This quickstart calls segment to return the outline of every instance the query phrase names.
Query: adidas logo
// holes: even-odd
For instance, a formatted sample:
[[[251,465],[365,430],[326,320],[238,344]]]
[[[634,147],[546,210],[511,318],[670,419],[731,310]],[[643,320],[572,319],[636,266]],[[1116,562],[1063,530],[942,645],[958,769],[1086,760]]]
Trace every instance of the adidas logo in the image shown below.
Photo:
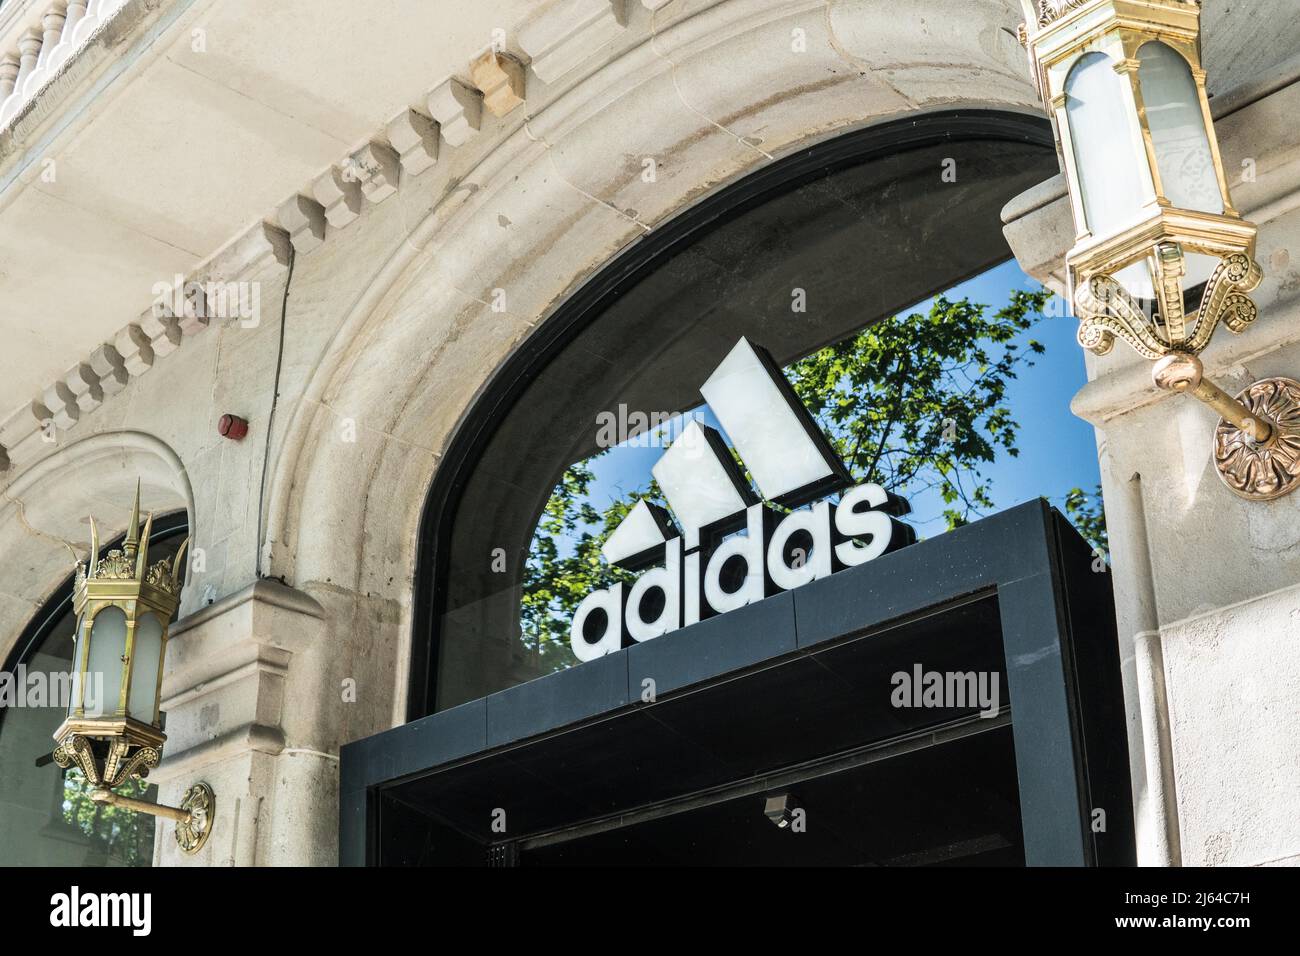
[[[718,431],[693,419],[651,469],[670,508],[639,500],[601,546],[605,561],[630,571],[646,570],[629,586],[619,583],[587,595],[576,610],[570,627],[570,644],[577,659],[587,661],[752,603],[868,561],[915,540],[914,530],[894,518],[911,510],[905,501],[872,482],[853,486],[849,472],[767,351],[742,338],[699,390],[726,433],[762,497],[756,494]],[[840,491],[838,504],[825,500]],[[784,513],[766,503],[796,510]]]

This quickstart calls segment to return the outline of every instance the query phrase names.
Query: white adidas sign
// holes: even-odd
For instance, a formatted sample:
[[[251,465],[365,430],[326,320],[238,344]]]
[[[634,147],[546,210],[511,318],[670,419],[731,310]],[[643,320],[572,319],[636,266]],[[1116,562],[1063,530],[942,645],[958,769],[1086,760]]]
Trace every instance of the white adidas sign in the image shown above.
[[[908,512],[907,503],[872,482],[851,487],[851,476],[768,353],[742,338],[700,389],[766,501],[796,510],[784,515],[765,505],[742,473],[718,431],[692,420],[651,470],[672,512],[641,499],[601,546],[607,562],[633,571],[648,568],[630,587],[619,583],[586,596],[576,611],[570,629],[571,647],[580,661],[587,661],[752,603],[862,563],[915,540],[912,529],[891,516]],[[845,488],[834,506],[825,497]]]

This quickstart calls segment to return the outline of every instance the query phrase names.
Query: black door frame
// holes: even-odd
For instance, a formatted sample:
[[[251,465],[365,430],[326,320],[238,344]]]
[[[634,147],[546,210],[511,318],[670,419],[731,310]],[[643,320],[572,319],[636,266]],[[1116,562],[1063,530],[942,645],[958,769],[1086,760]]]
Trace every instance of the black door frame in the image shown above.
[[[1125,712],[1109,571],[1095,571],[1095,554],[1063,517],[1040,498],[797,589],[659,638],[417,720],[342,747],[340,786],[340,864],[376,865],[382,791],[420,776],[638,708],[658,706],[639,702],[642,675],[653,674],[661,700],[744,670],[825,647],[830,642],[870,634],[980,594],[996,594],[1009,687],[1025,858],[1028,865],[1131,865],[1135,858]],[[1105,832],[1095,832],[1092,823],[1095,809],[1105,810]]]

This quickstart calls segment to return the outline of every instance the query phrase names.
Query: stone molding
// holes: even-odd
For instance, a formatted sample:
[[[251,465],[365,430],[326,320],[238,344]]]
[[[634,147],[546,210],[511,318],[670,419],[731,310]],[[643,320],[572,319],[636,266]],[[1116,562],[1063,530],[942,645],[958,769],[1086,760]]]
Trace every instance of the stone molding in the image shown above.
[[[177,351],[185,339],[203,332],[217,308],[204,292],[201,309],[194,293],[187,296],[187,308],[178,316],[172,308],[158,303],[93,351],[40,393],[29,405],[14,412],[0,426],[0,455],[9,467],[26,465],[39,456],[43,447],[42,435],[55,430],[68,432],[109,397],[122,391],[136,378],[153,368],[156,360]],[[216,253],[184,281],[184,290],[211,289],[213,284],[256,280],[288,265],[290,251],[288,235],[278,227],[262,221]]]
[[[534,17],[518,31],[518,40],[522,49],[530,55],[534,72],[543,83],[552,83],[597,54],[604,46],[617,38],[628,27],[627,0],[559,0]]]
[[[316,658],[329,631],[325,610],[312,596],[271,579],[263,579],[191,614],[173,625],[164,672],[161,707],[167,715],[167,739],[161,764],[150,773],[150,781],[158,785],[160,802],[175,804],[188,786],[201,779],[215,790],[218,809],[212,839],[196,857],[183,856],[169,837],[155,842],[155,865],[321,865],[333,858],[337,763],[322,722],[300,722],[295,733],[289,723],[302,713],[304,686],[312,686]]]

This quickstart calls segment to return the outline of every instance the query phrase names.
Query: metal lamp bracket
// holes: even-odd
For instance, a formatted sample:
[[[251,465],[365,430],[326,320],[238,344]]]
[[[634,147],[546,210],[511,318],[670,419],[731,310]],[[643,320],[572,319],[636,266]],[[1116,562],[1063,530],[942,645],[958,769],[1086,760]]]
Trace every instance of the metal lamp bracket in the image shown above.
[[[1202,376],[1202,364],[1196,356],[1185,353],[1171,353],[1158,361],[1153,368],[1153,379],[1158,387],[1188,394],[1219,412],[1221,417],[1215,431],[1213,459],[1221,479],[1233,493],[1247,500],[1266,501],[1281,497],[1300,487],[1300,382],[1288,378],[1274,377],[1255,382],[1233,397]]]
[[[1198,353],[1206,347],[1220,323],[1236,334],[1245,330],[1258,315],[1250,294],[1260,283],[1263,273],[1251,257],[1240,253],[1226,256],[1208,281],[1199,310],[1184,316],[1181,300],[1181,282],[1184,272],[1182,248],[1173,242],[1156,246],[1155,258],[1160,320],[1149,317],[1110,274],[1095,274],[1082,283],[1075,295],[1075,308],[1080,319],[1079,344],[1101,356],[1109,352],[1118,337],[1140,354],[1155,361],[1152,380],[1162,389],[1188,394],[1213,408],[1221,417],[1215,432],[1213,459],[1221,479],[1235,495],[1254,502],[1280,498],[1300,487],[1300,382],[1287,378],[1270,378],[1255,382],[1233,397],[1204,377]]]
[[[215,796],[211,787],[205,782],[199,782],[188,788],[183,797],[179,808],[156,804],[122,796],[109,789],[96,789],[91,791],[91,800],[108,805],[120,807],[175,821],[175,838],[180,849],[187,854],[195,854],[203,847],[212,830],[215,814]]]

